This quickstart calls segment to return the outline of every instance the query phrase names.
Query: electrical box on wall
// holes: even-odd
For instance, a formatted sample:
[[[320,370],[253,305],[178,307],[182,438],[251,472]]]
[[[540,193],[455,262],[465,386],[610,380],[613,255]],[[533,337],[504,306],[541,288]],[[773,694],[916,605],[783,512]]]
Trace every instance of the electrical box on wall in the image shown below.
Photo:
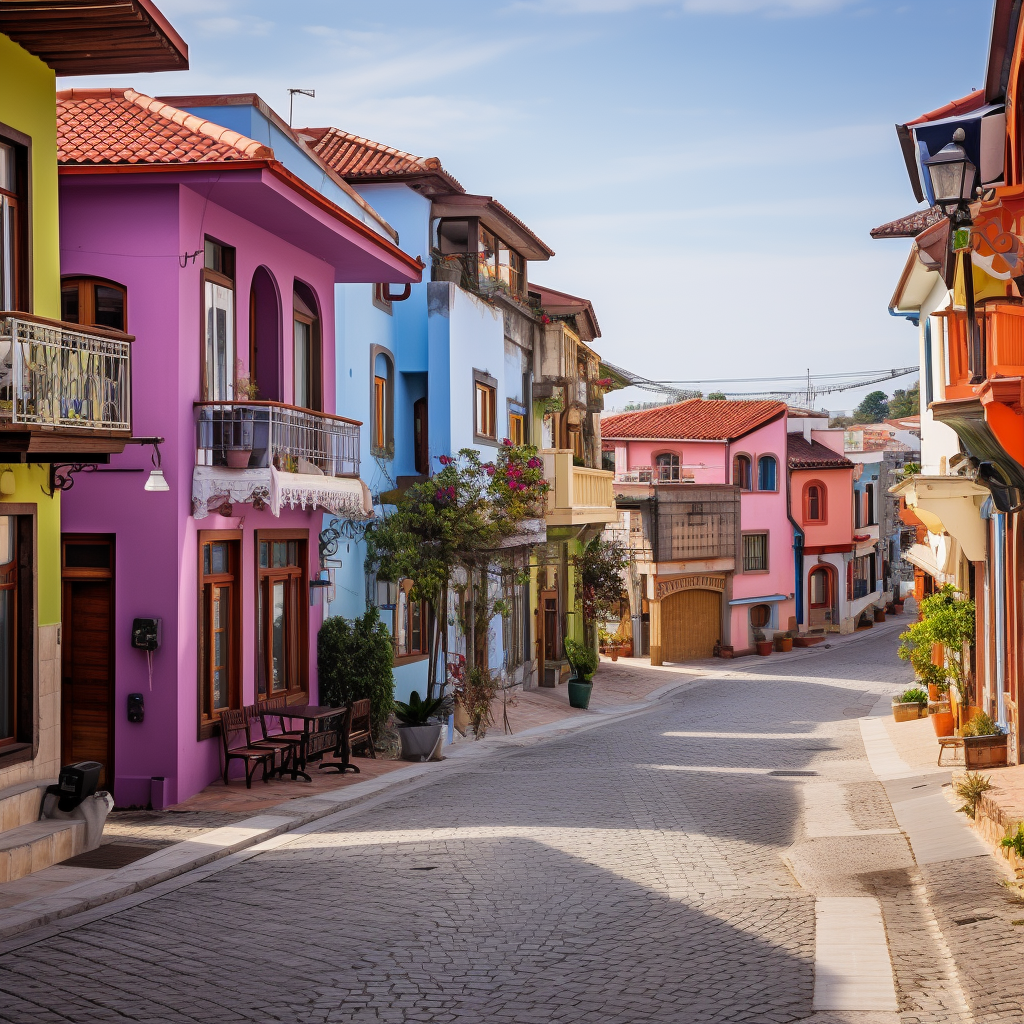
[[[160,647],[162,636],[162,620],[158,618],[135,618],[133,622],[131,640],[132,647],[140,650],[152,652]]]
[[[127,717],[129,722],[140,723],[144,721],[145,712],[144,695],[137,692],[128,694],[127,703]]]

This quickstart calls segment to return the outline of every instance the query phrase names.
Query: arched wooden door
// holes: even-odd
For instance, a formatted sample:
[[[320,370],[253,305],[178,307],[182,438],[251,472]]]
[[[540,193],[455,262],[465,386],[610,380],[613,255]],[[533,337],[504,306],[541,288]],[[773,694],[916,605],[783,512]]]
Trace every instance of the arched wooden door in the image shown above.
[[[662,659],[669,662],[678,662],[712,657],[715,643],[721,636],[721,594],[716,591],[693,589],[670,595],[661,601]]]

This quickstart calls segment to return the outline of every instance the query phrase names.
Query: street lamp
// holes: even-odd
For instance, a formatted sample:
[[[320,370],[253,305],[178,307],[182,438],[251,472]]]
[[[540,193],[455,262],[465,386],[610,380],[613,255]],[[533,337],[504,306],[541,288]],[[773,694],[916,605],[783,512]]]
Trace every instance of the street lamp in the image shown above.
[[[970,160],[962,144],[965,140],[965,131],[958,127],[953,136],[953,141],[923,162],[929,176],[935,201],[948,217],[952,211],[958,215],[956,219],[960,222],[970,221],[968,206],[972,196],[976,172],[975,166]]]
[[[963,146],[965,135],[963,128],[957,128],[950,143],[922,162],[929,176],[935,201],[950,221],[950,241],[953,253],[960,253],[964,285],[968,340],[968,367],[971,385],[982,383],[985,376],[985,361],[976,319],[970,235],[971,217],[969,206],[973,192],[976,170]]]

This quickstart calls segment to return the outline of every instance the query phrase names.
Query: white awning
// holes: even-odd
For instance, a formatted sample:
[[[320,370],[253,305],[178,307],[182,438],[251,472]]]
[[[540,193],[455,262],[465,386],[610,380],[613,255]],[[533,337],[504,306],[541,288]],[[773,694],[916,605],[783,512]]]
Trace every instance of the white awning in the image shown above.
[[[338,478],[319,475],[282,472],[272,469],[233,469],[226,467],[195,466],[193,473],[192,512],[194,518],[201,519],[229,504],[251,504],[257,512],[268,508],[277,517],[283,507],[314,511],[320,509],[330,513],[356,519],[368,519],[373,515],[371,495],[365,484],[357,478]]]

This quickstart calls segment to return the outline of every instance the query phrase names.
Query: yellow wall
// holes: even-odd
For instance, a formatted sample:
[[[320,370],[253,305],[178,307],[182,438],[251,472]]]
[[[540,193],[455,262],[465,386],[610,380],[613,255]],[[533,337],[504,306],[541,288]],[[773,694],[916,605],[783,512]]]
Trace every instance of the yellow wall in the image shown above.
[[[32,207],[30,213],[32,268],[31,290],[33,307],[29,312],[52,318],[60,316],[60,281],[57,179],[55,73],[41,61],[4,35],[0,33],[0,123],[31,137],[30,159]],[[37,465],[12,465],[16,483],[15,494],[0,496],[0,516],[4,501],[36,504],[38,508],[37,539],[38,604],[39,626],[61,622],[60,550],[60,497],[46,498],[40,487],[48,482],[48,468]]]
[[[55,78],[54,72],[41,61],[0,33],[0,122],[32,138],[30,159],[32,196],[31,226],[32,230],[32,290],[34,309],[27,311],[54,318],[59,317],[59,253]]]

